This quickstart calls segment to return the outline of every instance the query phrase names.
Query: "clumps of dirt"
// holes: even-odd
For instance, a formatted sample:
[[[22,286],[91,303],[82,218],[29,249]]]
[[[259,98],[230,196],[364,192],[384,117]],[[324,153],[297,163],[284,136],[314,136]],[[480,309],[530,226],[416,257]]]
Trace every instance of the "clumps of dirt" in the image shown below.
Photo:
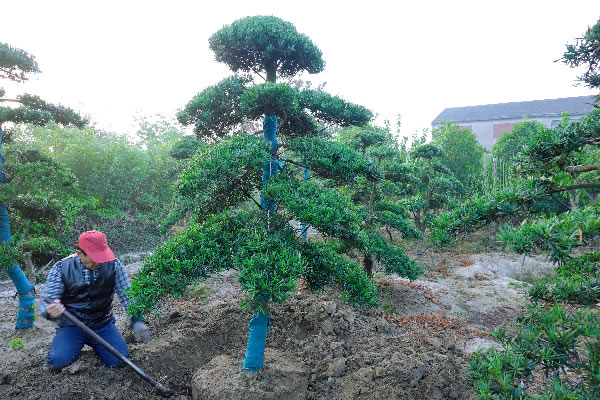
[[[269,335],[265,357],[265,369],[254,377],[247,378],[241,370],[242,353],[233,353],[227,356],[219,355],[197,371],[193,380],[193,399],[259,399],[263,398],[286,399],[367,399],[380,398],[429,399],[459,399],[468,397],[469,390],[464,371],[465,367],[464,353],[458,348],[457,326],[440,326],[434,332],[423,325],[414,324],[411,320],[394,319],[391,315],[378,310],[357,309],[340,301],[337,293],[330,292],[320,296],[313,294],[297,294],[282,306],[271,310],[273,328]]]
[[[379,288],[379,289],[385,291],[390,289],[390,285],[401,285],[406,286],[410,288],[414,288],[418,289],[422,292],[422,296],[433,303],[439,305],[438,295],[436,294],[428,288],[424,286],[414,282],[409,282],[409,281],[390,278],[376,278],[374,280]]]

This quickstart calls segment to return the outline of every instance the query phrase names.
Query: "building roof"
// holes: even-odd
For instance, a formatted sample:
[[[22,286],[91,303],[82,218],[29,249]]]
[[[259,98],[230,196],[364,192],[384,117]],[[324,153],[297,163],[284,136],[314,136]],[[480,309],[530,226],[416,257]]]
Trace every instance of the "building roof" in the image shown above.
[[[594,109],[593,105],[596,100],[596,96],[584,96],[563,98],[516,102],[461,107],[445,108],[432,122],[432,126],[446,120],[454,123],[465,122],[509,119],[516,119],[525,117],[532,118],[561,116],[564,111],[574,116],[579,115],[588,114]]]

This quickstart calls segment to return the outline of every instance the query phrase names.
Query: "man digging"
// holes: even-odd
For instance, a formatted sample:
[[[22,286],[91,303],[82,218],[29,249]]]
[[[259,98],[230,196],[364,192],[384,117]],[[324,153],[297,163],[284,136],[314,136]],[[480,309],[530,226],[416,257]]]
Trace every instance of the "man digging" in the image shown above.
[[[101,232],[93,230],[81,233],[78,241],[70,243],[77,246],[75,253],[57,262],[49,272],[39,305],[40,313],[46,318],[57,323],[56,334],[51,344],[47,359],[48,367],[55,370],[64,368],[77,360],[85,343],[92,348],[106,367],[123,367],[125,364],[95,340],[91,338],[82,330],[62,315],[66,309],[124,356],[129,357],[128,349],[124,339],[115,325],[115,319],[111,312],[113,295],[117,293],[126,311],[130,302],[125,292],[130,288],[130,282],[123,266],[108,246],[106,236]],[[149,329],[140,317],[132,316],[132,322],[136,341],[149,342]]]

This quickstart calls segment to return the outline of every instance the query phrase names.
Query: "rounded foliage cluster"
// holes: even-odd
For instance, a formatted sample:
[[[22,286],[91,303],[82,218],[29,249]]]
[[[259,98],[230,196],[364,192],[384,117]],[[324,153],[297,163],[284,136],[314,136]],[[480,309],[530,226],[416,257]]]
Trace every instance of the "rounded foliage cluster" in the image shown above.
[[[224,27],[209,38],[209,48],[215,52],[215,59],[226,64],[235,72],[239,71],[250,72],[265,71],[269,74],[277,72],[284,77],[290,77],[302,71],[306,71],[312,74],[320,72],[324,69],[324,63],[321,52],[306,35],[298,33],[293,24],[273,16],[255,16],[240,19]]]

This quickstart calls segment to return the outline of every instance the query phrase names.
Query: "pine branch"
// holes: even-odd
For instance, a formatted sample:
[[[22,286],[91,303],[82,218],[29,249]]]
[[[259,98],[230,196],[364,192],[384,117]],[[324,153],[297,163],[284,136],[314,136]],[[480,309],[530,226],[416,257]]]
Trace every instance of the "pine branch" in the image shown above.
[[[578,184],[566,186],[548,191],[547,190],[546,194],[550,194],[579,189],[584,189],[588,188],[593,189],[600,189],[600,184],[592,183],[580,183],[582,184]]]
[[[598,162],[596,163],[589,164],[585,165],[581,165],[571,166],[564,165],[560,167],[563,171],[570,172],[580,173],[583,172],[587,172],[595,170],[600,170],[600,163]]]

